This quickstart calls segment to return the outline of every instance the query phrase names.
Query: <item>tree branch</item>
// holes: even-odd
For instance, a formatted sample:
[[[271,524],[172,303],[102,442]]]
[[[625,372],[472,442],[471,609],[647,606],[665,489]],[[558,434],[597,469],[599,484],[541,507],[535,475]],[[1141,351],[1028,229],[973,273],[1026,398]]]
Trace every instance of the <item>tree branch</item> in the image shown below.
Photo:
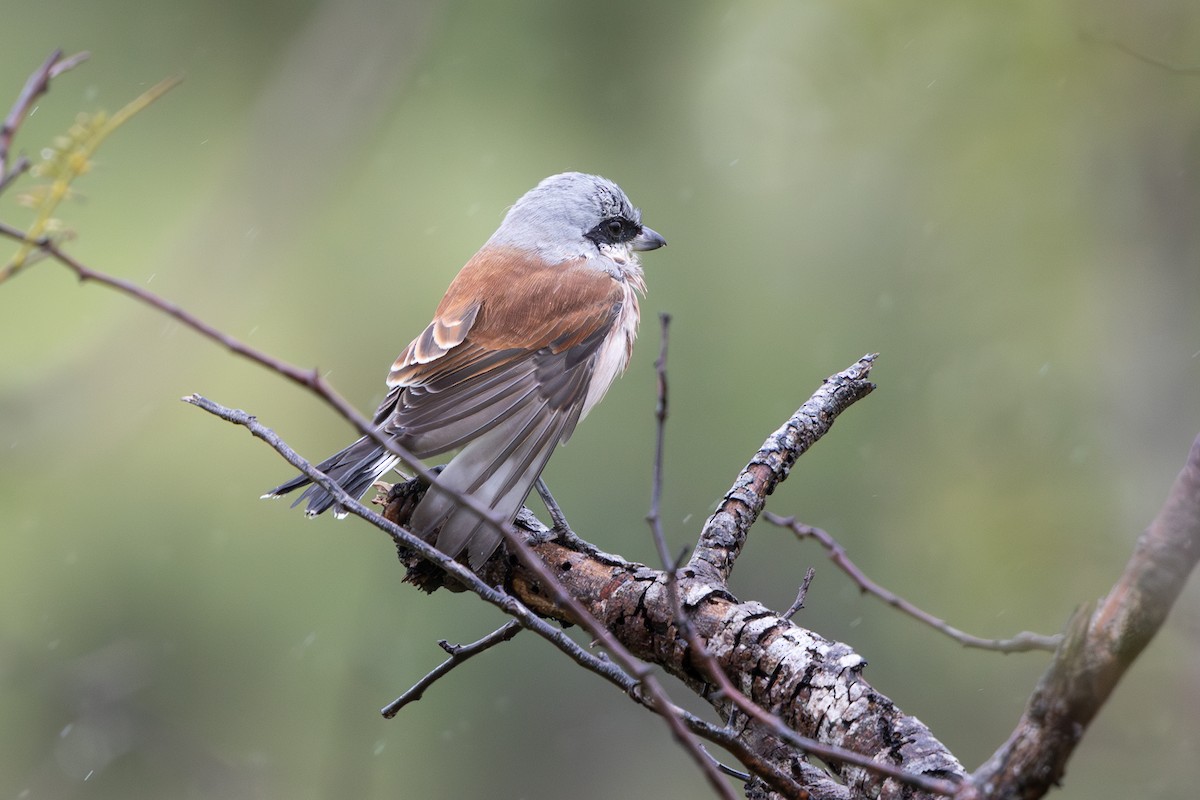
[[[1200,440],[1198,436],[1159,513],[1138,539],[1135,550],[1113,588],[1102,600],[1082,606],[1072,617],[1062,644],[1027,704],[1026,710],[1009,740],[971,776],[971,789],[963,798],[1039,798],[1062,778],[1067,762],[1087,728],[1123,675],[1161,627],[1200,557]]]
[[[876,354],[868,354],[849,368],[826,379],[816,393],[778,430],[769,437],[739,475],[714,514],[706,522],[688,568],[698,575],[718,583],[726,582],[751,528],[776,485],[785,479],[796,460],[828,431],[839,414],[876,388],[868,379]]]
[[[815,568],[809,567],[806,571],[801,583],[795,600],[789,608],[782,615],[784,619],[791,620],[793,616],[805,607],[804,604],[808,591],[815,576]]]
[[[965,646],[1002,652],[1024,652],[1034,650],[1054,651],[1061,641],[1062,635],[1047,636],[1024,631],[1009,639],[985,639],[961,631],[883,587],[866,576],[848,556],[845,550],[832,536],[822,529],[800,523],[793,517],[783,517],[768,511],[764,513],[764,518],[772,524],[790,529],[798,539],[811,538],[817,540],[826,551],[834,564],[852,579],[858,586],[861,592],[873,595],[894,608],[922,622]]]
[[[56,49],[29,77],[0,128],[0,195],[4,192],[13,181],[29,168],[29,160],[21,156],[10,168],[9,159],[14,138],[21,125],[27,117],[39,97],[49,91],[50,80],[73,68],[91,56],[85,51],[63,59],[62,50]]]
[[[897,765],[902,772],[939,778],[963,777],[965,771],[919,721],[907,716],[861,678],[866,662],[846,645],[830,642],[785,620],[756,602],[740,602],[728,593],[688,578],[686,568],[680,570],[680,591],[688,610],[688,621],[722,672],[738,679],[738,691],[761,709],[772,709],[789,731],[786,741],[800,750],[775,748],[773,759],[785,766],[808,749],[831,761],[855,759],[853,767],[834,766],[834,773],[868,795],[882,791],[893,775],[886,765]],[[731,700],[714,688],[712,676],[704,672],[696,650],[682,640],[669,602],[667,573],[613,557],[580,551],[554,540],[535,541],[547,530],[525,515],[517,523],[534,535],[532,549],[544,563],[554,565],[573,593],[637,657],[664,666],[727,717]],[[485,579],[505,583],[524,604],[556,617],[563,612],[528,590],[521,564],[501,572],[509,565],[493,564]],[[952,790],[948,783],[929,783],[929,790]],[[741,733],[752,738],[763,733],[754,725]]]
[[[438,645],[451,656],[431,671],[399,697],[381,709],[381,716],[391,719],[405,706],[421,699],[425,691],[435,682],[472,657],[503,642],[511,640],[521,631],[522,625],[516,620],[510,620],[498,629],[473,643],[465,645],[451,645],[445,640],[439,640]]]

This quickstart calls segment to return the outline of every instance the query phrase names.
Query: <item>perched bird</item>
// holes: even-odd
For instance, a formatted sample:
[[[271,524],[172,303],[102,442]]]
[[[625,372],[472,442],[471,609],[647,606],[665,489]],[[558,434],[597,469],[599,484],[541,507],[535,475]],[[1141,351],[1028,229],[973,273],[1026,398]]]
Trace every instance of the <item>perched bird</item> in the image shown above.
[[[457,450],[413,513],[409,528],[454,558],[465,552],[472,567],[479,568],[498,547],[502,536],[442,488],[473,496],[507,522],[515,517],[555,448],[602,397],[629,360],[639,321],[638,294],[646,291],[637,253],[662,247],[666,240],[641,222],[640,213],[616,184],[599,176],[568,172],[547,178],[513,204],[498,229],[453,279],[431,322],[394,362],[387,380],[389,392],[373,418],[379,432],[423,459]],[[356,499],[399,460],[366,436],[316,466]],[[307,514],[314,517],[332,507],[338,517],[346,514],[326,490],[312,484],[293,505],[308,501]],[[265,498],[278,497],[310,483],[303,474],[266,493]]]

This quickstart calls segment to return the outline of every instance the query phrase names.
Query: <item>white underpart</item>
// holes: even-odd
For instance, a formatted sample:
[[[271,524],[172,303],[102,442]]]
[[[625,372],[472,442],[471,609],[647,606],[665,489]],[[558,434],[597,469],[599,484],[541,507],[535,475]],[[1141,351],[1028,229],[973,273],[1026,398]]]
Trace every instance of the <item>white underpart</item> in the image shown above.
[[[593,374],[585,397],[580,419],[586,416],[589,412],[603,397],[614,381],[626,368],[633,342],[637,335],[639,316],[635,287],[642,288],[642,272],[636,256],[626,247],[602,248],[601,252],[615,263],[617,274],[613,276],[620,284],[623,290],[621,312],[615,324],[600,346]]]

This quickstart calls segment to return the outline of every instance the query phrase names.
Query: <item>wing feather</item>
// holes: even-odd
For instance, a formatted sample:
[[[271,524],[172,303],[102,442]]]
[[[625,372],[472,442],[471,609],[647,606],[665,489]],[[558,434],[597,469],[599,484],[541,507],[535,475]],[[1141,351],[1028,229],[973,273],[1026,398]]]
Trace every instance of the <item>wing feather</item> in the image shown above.
[[[531,266],[526,258],[506,248],[482,251],[465,266],[448,289],[434,320],[394,363],[388,379],[391,391],[375,417],[386,433],[405,443],[418,457],[430,457],[458,448],[508,419],[523,404],[547,397],[555,406],[582,401],[582,394],[563,391],[552,382],[556,373],[572,373],[593,360],[612,325],[624,294],[608,274],[581,261]]]

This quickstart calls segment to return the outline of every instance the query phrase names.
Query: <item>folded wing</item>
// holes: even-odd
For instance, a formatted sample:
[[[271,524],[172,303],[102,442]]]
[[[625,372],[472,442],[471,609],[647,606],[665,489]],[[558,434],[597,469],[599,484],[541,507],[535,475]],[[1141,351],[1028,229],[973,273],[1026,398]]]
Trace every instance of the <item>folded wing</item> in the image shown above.
[[[596,364],[610,347],[628,348],[625,335],[614,335],[629,291],[607,274],[580,260],[553,265],[533,264],[515,252],[495,248],[482,251],[456,276],[431,323],[396,360],[388,378],[389,393],[375,415],[379,431],[423,459],[459,449],[413,514],[411,529],[428,538],[440,527],[436,546],[454,556],[466,550],[471,566],[480,566],[499,544],[501,535],[456,501],[454,493],[469,493],[501,519],[510,520],[520,508],[557,444],[567,439],[580,418]],[[366,436],[318,466],[355,498],[395,465],[396,459]],[[307,501],[310,516],[338,506],[322,487],[310,486],[296,502]],[[275,497],[309,483],[302,475],[267,494]]]

